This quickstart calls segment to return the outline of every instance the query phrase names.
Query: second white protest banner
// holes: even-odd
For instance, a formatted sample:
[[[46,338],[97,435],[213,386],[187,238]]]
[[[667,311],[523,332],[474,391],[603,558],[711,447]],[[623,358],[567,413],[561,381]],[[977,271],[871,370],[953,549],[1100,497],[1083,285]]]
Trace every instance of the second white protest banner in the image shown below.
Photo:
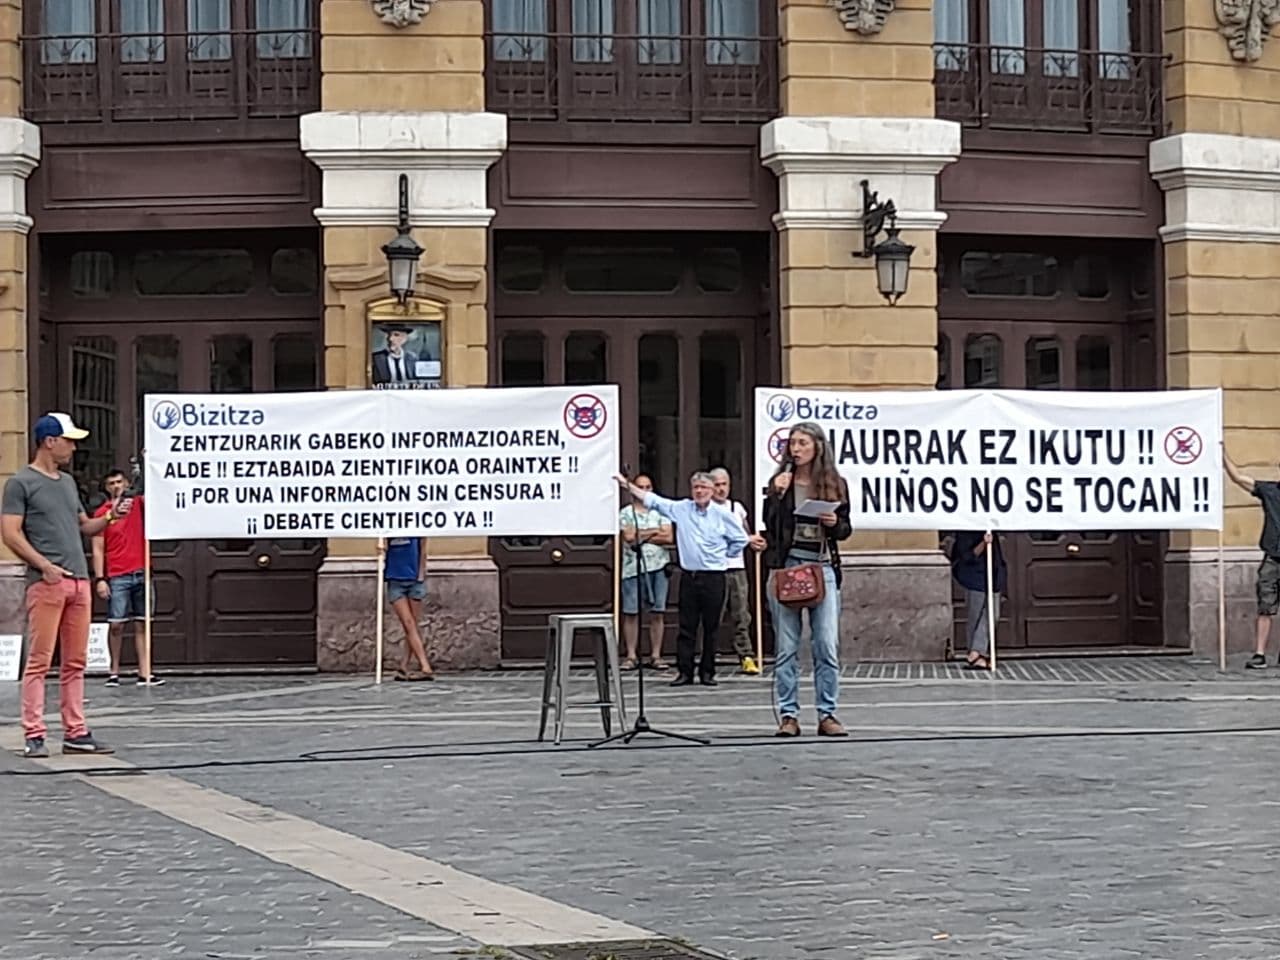
[[[149,395],[145,398],[147,539],[439,536],[610,535],[617,531],[618,393],[616,385],[597,386],[400,391],[336,391],[300,394],[200,395]]]
[[[791,426],[804,421],[817,422],[828,434],[837,468],[848,483],[855,528],[890,530],[1113,530],[1220,529],[1222,524],[1221,391],[1215,390],[1140,392],[960,391],[849,392],[761,388],[756,391],[756,488],[762,490],[787,455],[786,445]]]

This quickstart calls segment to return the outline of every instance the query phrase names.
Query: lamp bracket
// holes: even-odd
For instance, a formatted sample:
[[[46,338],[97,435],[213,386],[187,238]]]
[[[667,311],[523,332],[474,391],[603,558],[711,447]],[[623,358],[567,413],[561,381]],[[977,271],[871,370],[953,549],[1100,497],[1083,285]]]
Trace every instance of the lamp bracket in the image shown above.
[[[896,224],[897,210],[893,200],[879,201],[878,192],[871,191],[869,179],[860,181],[863,197],[862,223],[863,239],[862,251],[853,253],[857,257],[868,258],[873,255],[876,238],[888,222],[890,229]]]
[[[399,190],[398,223],[397,232],[403,235],[409,234],[411,229],[409,215],[409,179],[406,173],[400,173],[398,184]]]

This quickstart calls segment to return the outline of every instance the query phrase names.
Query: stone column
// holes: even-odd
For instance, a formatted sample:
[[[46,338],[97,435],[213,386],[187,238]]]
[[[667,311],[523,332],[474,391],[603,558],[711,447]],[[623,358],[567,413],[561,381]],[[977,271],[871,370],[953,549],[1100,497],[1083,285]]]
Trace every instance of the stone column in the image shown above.
[[[1166,194],[1166,224],[1161,231],[1165,246],[1167,375],[1169,388],[1223,387],[1226,450],[1244,472],[1257,478],[1276,479],[1280,450],[1280,331],[1277,327],[1277,305],[1280,301],[1280,140],[1185,132],[1156,142],[1151,146],[1151,172]],[[1165,568],[1165,631],[1169,645],[1189,645],[1197,654],[1217,652],[1217,535],[1212,532],[1172,533]],[[1225,540],[1229,651],[1238,652],[1253,649],[1254,587],[1262,515],[1259,502],[1225,480]]]
[[[762,131],[762,160],[779,177],[780,321],[784,385],[855,389],[934,389],[937,375],[936,234],[945,218],[936,205],[936,177],[960,152],[960,126],[933,118],[932,17],[928,0],[901,0],[883,21],[863,25],[869,34],[849,29],[828,0],[781,0],[783,115]],[[952,618],[949,569],[938,548],[936,532],[856,532],[847,549],[841,630],[843,654],[851,660],[940,659],[950,639]],[[865,178],[882,200],[895,201],[905,242],[915,245],[908,294],[893,308],[879,295],[872,261],[852,255],[862,249],[860,181]]]
[[[1245,23],[1219,22],[1216,4],[1192,0],[1172,0],[1163,6],[1164,48],[1168,55],[1165,113],[1170,135],[1150,145],[1150,172],[1165,192],[1164,258],[1166,298],[1166,366],[1168,388],[1223,387],[1226,450],[1247,474],[1275,479],[1280,452],[1280,335],[1276,328],[1280,275],[1280,40]],[[1170,646],[1189,646],[1197,653],[1217,653],[1217,536],[1215,532],[1171,533],[1164,571],[1165,637]],[[1252,649],[1258,540],[1262,518],[1258,502],[1224,479],[1228,648],[1235,653]]]
[[[329,390],[367,386],[369,356],[367,304],[388,297],[388,270],[381,248],[396,232],[399,174],[407,173],[414,238],[425,248],[416,293],[435,304],[444,315],[444,370],[447,386],[487,385],[487,230],[493,215],[487,200],[486,173],[506,147],[506,116],[484,113],[484,16],[482,0],[455,0],[431,5],[425,16],[388,25],[379,20],[367,0],[327,0],[322,6],[322,111],[301,118],[301,148],[323,173],[323,200],[315,215],[322,225],[325,278],[325,383]],[[497,571],[483,538],[437,540],[430,545],[426,631],[433,663],[445,669],[496,666],[500,635]],[[331,539],[318,584],[318,664],[322,670],[372,670],[377,561],[373,541]],[[402,636],[393,616],[387,615],[387,664],[397,659]]]
[[[27,265],[27,236],[33,224],[26,207],[26,180],[37,165],[40,154],[39,128],[13,116],[0,116],[0,485],[29,460],[29,437],[27,315],[28,280]],[[0,543],[0,633],[21,633],[25,618],[23,599],[23,565]],[[0,113],[14,106],[6,98],[5,76],[12,65],[0,58]],[[0,6],[0,23],[4,23],[9,8]],[[9,41],[0,41],[0,53],[9,49]]]

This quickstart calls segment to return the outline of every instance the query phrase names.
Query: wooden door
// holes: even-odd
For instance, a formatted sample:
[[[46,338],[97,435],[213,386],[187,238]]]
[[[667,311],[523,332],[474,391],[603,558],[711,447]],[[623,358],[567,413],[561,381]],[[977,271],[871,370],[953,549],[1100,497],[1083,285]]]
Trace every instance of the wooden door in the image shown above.
[[[101,478],[112,466],[126,469],[143,442],[143,398],[150,392],[238,393],[316,389],[322,347],[313,323],[308,321],[273,322],[64,324],[58,326],[58,401],[91,433],[77,454],[73,471],[88,506],[101,499]],[[238,540],[152,542],[153,578],[156,602],[152,653],[157,666],[310,664],[315,660],[315,577],[326,547],[323,540]]]
[[[665,318],[615,317],[604,320],[576,318],[520,318],[498,333],[498,383],[508,386],[614,382],[620,386],[622,466],[650,475],[658,492],[674,496],[687,495],[688,477],[694,470],[726,465],[736,481],[734,495],[754,511],[756,505],[745,469],[749,425],[744,417],[755,375],[746,369],[755,330],[751,318]],[[548,537],[494,538],[490,549],[500,569],[504,659],[534,659],[543,656],[547,615],[554,613],[609,611],[613,604],[614,537],[574,538]],[[668,643],[674,643],[674,615],[668,615]],[[722,635],[721,650],[731,650],[730,638]]]
[[[1135,631],[1133,570],[1139,568],[1156,541],[1154,535],[1112,531],[1060,531],[1046,530],[1004,535],[1009,574],[1008,597],[997,630],[997,643],[1008,649],[1111,647],[1153,642],[1150,630]],[[939,346],[939,387],[972,388],[1107,390],[1122,388],[1127,375],[1125,326],[1117,324],[944,321]],[[963,645],[964,613],[957,595],[955,636],[958,647]]]

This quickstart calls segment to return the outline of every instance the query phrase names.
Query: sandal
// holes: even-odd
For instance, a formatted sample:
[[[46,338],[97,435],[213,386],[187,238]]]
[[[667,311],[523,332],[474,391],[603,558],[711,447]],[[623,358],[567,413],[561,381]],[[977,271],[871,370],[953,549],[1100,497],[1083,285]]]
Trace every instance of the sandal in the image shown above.
[[[989,671],[991,668],[989,660],[985,656],[979,655],[978,657],[966,661],[963,669],[972,670],[985,670]]]
[[[669,664],[668,664],[660,658],[650,658],[646,665],[651,669],[657,671],[668,671],[671,669]]]
[[[622,672],[630,672],[636,670],[638,666],[636,659],[629,657],[624,660],[624,661],[621,667]]]
[[[395,672],[393,678],[396,681],[405,681],[409,679],[407,672],[402,668],[398,668]]]
[[[413,671],[402,678],[410,682],[431,681],[435,681],[435,676],[433,672]]]

